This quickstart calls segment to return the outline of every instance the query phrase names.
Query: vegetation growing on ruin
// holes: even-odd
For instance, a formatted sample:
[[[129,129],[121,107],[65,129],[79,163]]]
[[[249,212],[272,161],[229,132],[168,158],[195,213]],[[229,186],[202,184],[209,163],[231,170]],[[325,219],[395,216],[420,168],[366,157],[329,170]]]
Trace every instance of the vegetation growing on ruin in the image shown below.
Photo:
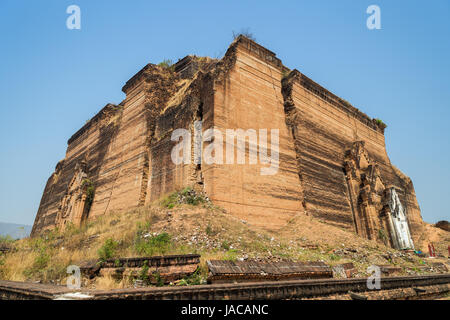
[[[144,261],[143,266],[139,275],[139,279],[142,280],[144,285],[149,285],[150,283],[149,275],[149,270],[148,261]]]
[[[379,127],[386,128],[387,126],[381,119],[377,118],[376,117],[375,121]]]
[[[290,72],[291,71],[287,69],[283,69],[282,74],[282,80],[285,79],[289,76]]]
[[[175,65],[172,60],[168,59],[164,59],[163,61],[158,64],[158,66],[171,71],[175,71]]]
[[[79,265],[86,260],[100,260],[156,255],[197,253],[201,255],[201,262],[198,270],[192,275],[172,284],[175,285],[192,285],[205,283],[208,273],[206,260],[224,260],[237,261],[245,259],[276,261],[287,259],[297,261],[323,261],[330,265],[353,262],[358,270],[360,276],[366,276],[367,267],[373,264],[384,265],[390,264],[402,267],[404,274],[423,274],[429,266],[429,261],[422,261],[414,255],[405,254],[385,246],[380,242],[365,240],[348,231],[326,224],[321,223],[309,216],[297,215],[283,228],[275,232],[268,231],[263,227],[253,226],[246,221],[234,217],[222,209],[211,205],[203,198],[204,202],[196,200],[200,195],[184,189],[169,197],[174,205],[169,209],[166,203],[156,202],[150,206],[138,208],[130,211],[113,213],[100,217],[80,227],[69,224],[65,231],[54,230],[34,239],[9,240],[15,251],[0,256],[0,279],[23,281],[38,281],[64,284],[68,275],[65,269],[70,265]],[[88,287],[108,289],[134,286],[129,279],[119,281],[108,275],[83,282]],[[158,284],[157,275],[153,274],[151,283]],[[144,282],[148,281],[142,272],[139,277]]]
[[[379,229],[378,232],[378,237],[386,246],[388,243],[388,237],[386,231],[383,229]]]
[[[239,32],[235,32],[233,29],[232,33],[233,39],[237,39],[238,37],[242,35],[251,40],[256,42],[256,38],[254,37],[253,33],[251,33],[249,28],[243,28],[245,29],[241,29]]]
[[[183,204],[186,204],[194,206],[207,203],[208,199],[202,194],[197,193],[195,190],[190,187],[186,187],[180,191],[174,192],[168,195],[161,200],[160,204],[164,207],[170,209]]]
[[[155,279],[156,285],[157,287],[161,287],[164,286],[164,282],[162,278],[161,277],[159,272],[153,272],[152,275],[153,279]]]
[[[82,187],[85,188],[86,196],[86,205],[88,209],[87,210],[90,208],[94,199],[95,192],[95,188],[93,182],[89,179],[84,179],[82,182]]]

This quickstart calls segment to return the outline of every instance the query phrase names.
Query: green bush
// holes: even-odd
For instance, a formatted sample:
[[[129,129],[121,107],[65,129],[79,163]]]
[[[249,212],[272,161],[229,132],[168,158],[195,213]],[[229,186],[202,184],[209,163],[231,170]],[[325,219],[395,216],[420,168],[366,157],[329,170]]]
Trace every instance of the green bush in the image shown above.
[[[255,41],[256,41],[256,39],[252,33],[251,33],[249,28],[244,28],[246,29],[242,29],[238,32],[232,31],[233,39],[235,39],[239,37],[240,35],[244,36],[249,39]]]
[[[166,208],[171,209],[177,204],[178,194],[176,192],[169,195],[162,199],[160,203],[161,205],[162,206]]]
[[[40,270],[46,268],[50,259],[50,255],[48,254],[47,253],[45,249],[43,249],[36,258],[32,267]]]
[[[376,124],[381,127],[384,128],[388,127],[387,126],[382,120],[377,118],[378,119],[375,119]]]
[[[164,281],[162,277],[161,277],[159,272],[154,272],[152,275],[156,282],[156,286],[160,287],[164,286]]]
[[[184,278],[184,283],[183,282],[179,281],[181,282],[177,285],[184,285],[185,282],[186,285],[200,285],[205,283],[206,281],[206,280],[202,275],[199,268],[190,276]]]
[[[105,261],[114,257],[115,257],[117,248],[119,244],[118,242],[110,238],[105,241],[105,242],[103,246],[98,250],[98,254],[100,261]]]
[[[172,246],[171,236],[167,233],[162,233],[158,235],[150,236],[144,239],[141,234],[138,233],[136,237],[135,244],[135,250],[138,254],[150,256],[160,254],[165,254]]]
[[[141,279],[145,285],[149,285],[150,283],[149,276],[148,274],[149,270],[148,261],[145,261],[141,270],[139,277],[140,281]]]
[[[180,192],[178,197],[181,202],[184,203],[195,206],[201,203],[205,202],[205,200],[203,196],[198,194],[192,188],[188,187],[187,187]]]

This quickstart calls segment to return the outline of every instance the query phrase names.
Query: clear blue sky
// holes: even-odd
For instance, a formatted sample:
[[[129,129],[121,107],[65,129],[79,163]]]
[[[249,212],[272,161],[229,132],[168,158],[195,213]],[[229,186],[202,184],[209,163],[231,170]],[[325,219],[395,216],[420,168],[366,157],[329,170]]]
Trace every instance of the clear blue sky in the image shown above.
[[[249,28],[259,42],[276,53],[287,67],[296,68],[372,117],[380,118],[389,125],[386,131],[387,150],[393,164],[412,178],[424,219],[429,222],[450,218],[448,203],[450,180],[449,120],[450,112],[450,1],[357,1],[353,0],[339,1],[124,1],[72,0],[34,1],[0,0],[0,29],[1,39],[0,62],[0,221],[32,224],[47,180],[59,160],[64,158],[67,139],[108,102],[119,103],[124,97],[120,87],[148,62],[157,63],[166,58],[176,60],[188,54],[222,57],[232,38],[232,31]],[[372,4],[380,5],[382,29],[369,31],[366,26],[366,8]],[[66,9],[71,3],[81,7],[81,30],[67,30],[66,25]]]

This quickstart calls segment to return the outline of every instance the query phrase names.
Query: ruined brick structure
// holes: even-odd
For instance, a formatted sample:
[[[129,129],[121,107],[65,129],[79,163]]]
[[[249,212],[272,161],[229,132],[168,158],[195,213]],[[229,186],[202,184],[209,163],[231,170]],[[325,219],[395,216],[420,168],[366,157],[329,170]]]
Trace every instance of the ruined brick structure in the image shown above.
[[[384,134],[385,125],[369,117],[296,70],[287,69],[273,52],[240,35],[230,46],[224,57],[220,60],[187,56],[170,68],[148,64],[122,87],[127,98],[118,105],[109,104],[70,138],[65,159],[59,162],[46,185],[31,235],[36,235],[55,226],[64,227],[68,222],[77,224],[112,211],[121,211],[148,204],[166,194],[186,186],[191,186],[206,193],[214,203],[226,209],[229,213],[252,224],[271,229],[281,228],[296,215],[307,214],[340,227],[355,231],[363,237],[384,241],[397,248],[412,247],[420,233],[423,223],[411,180],[391,164],[386,152]],[[194,122],[201,119],[203,130],[214,127],[224,132],[228,129],[279,129],[279,167],[276,175],[261,175],[260,169],[268,166],[264,163],[226,164],[189,163],[174,164],[171,158],[171,151],[178,142],[170,140],[173,129],[184,128],[194,133]]]

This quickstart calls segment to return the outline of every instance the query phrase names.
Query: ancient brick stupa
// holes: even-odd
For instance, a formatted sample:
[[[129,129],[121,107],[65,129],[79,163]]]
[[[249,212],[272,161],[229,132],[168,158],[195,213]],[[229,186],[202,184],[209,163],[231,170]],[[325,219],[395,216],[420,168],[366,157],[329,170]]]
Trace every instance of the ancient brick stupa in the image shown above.
[[[150,203],[164,195],[187,186],[203,191],[216,204],[226,209],[228,213],[255,225],[275,230],[283,226],[295,215],[306,214],[343,228],[354,230],[362,237],[375,239],[383,235],[394,248],[413,248],[423,224],[412,181],[391,164],[385,148],[384,123],[371,118],[296,70],[287,69],[274,53],[245,37],[239,36],[230,46],[221,60],[191,56],[185,57],[171,67],[148,64],[127,82],[123,88],[126,98],[118,105],[108,104],[69,139],[65,158],[58,163],[45,188],[32,231],[34,236],[57,226],[62,228],[69,222],[78,225],[89,219],[115,211],[123,211]],[[241,129],[246,133],[278,130],[279,156],[276,174],[261,174],[261,168],[266,168],[269,164],[256,161],[213,163],[186,161],[177,163],[170,157],[177,142],[171,139],[174,129],[183,128],[194,134],[194,124],[200,121],[204,130],[212,127],[225,133],[227,129]],[[194,159],[194,144],[189,155],[188,160]],[[251,145],[244,149],[248,156]],[[204,142],[201,148],[208,148],[208,143]]]

